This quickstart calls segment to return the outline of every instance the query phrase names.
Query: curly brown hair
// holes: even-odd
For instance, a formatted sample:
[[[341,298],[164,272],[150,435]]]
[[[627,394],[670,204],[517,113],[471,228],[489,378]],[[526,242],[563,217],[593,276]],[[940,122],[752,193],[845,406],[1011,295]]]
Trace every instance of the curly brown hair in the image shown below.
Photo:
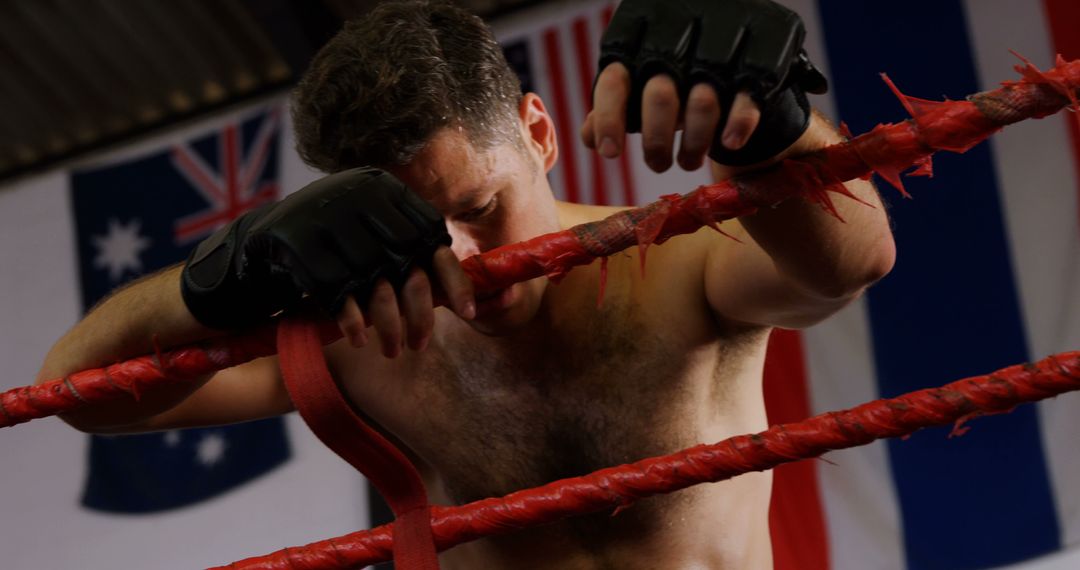
[[[420,151],[435,132],[449,126],[460,126],[478,148],[487,148],[500,141],[520,141],[516,111],[522,96],[520,83],[484,21],[461,8],[445,2],[411,1],[383,3],[360,20],[351,21],[317,54],[294,91],[291,107],[299,154],[306,163],[329,174],[361,165],[388,166],[406,164]]]

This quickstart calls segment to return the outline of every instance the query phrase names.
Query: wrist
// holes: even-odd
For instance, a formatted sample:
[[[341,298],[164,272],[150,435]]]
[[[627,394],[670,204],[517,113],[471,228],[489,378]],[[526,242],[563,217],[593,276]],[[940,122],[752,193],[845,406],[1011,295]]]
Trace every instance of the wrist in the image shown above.
[[[259,265],[245,262],[245,248],[251,246],[246,241],[249,229],[275,204],[269,204],[241,216],[202,242],[192,251],[179,276],[179,293],[188,315],[203,326],[213,330],[231,330],[245,327],[265,319],[284,306],[284,300],[292,296],[292,289],[275,287],[278,282]]]
[[[829,121],[815,109],[812,111],[809,126],[802,136],[775,158],[777,162],[787,158],[797,157],[812,153],[832,145],[842,143],[845,139]]]

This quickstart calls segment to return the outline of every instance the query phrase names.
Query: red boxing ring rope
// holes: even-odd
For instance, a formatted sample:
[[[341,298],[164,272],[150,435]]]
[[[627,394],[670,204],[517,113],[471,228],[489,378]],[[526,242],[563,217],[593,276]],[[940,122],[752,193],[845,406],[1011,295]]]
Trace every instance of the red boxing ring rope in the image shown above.
[[[904,436],[923,428],[956,423],[953,434],[960,435],[968,429],[961,424],[973,416],[1007,412],[1020,403],[1033,402],[1080,388],[1080,351],[1059,354],[1035,363],[1011,366],[988,375],[964,379],[943,386],[867,403],[844,411],[830,412],[799,422],[772,426],[764,432],[733,437],[712,445],[699,445],[673,454],[600,470],[585,476],[565,479],[534,488],[454,507],[433,507],[432,528],[438,551],[482,537],[503,534],[572,516],[610,509],[618,510],[641,498],[675,491],[700,483],[725,480],[750,471],[762,471],[784,463],[819,456],[828,451],[859,446],[880,438]],[[359,567],[389,560],[393,549],[393,523],[233,563],[213,570],[318,570]]]
[[[914,118],[900,123],[882,125],[853,139],[783,163],[774,168],[716,184],[702,186],[685,196],[670,195],[644,207],[619,212],[605,219],[506,246],[464,260],[462,264],[478,292],[488,292],[543,275],[557,279],[573,268],[637,245],[644,252],[649,244],[660,243],[675,235],[697,231],[702,226],[751,213],[800,194],[834,212],[827,190],[850,196],[841,182],[877,173],[904,192],[899,173],[912,165],[919,165],[912,175],[932,175],[930,156],[939,149],[962,153],[1004,126],[1029,118],[1043,118],[1069,106],[1080,109],[1075,93],[1080,86],[1080,60],[1067,62],[1059,57],[1055,68],[1042,73],[1029,62],[1017,67],[1024,79],[961,101],[934,102],[905,96],[889,83]],[[179,382],[275,353],[273,324],[263,329],[78,373],[38,385],[15,388],[0,394],[0,427],[8,427],[35,419],[139,394],[154,384]],[[330,322],[323,325],[323,340],[328,343],[341,336]]]
[[[882,125],[859,137],[783,163],[772,169],[701,188],[684,196],[669,196],[642,208],[620,212],[606,219],[504,247],[464,260],[463,265],[480,293],[544,275],[556,280],[574,267],[637,245],[644,250],[648,245],[769,206],[800,194],[836,213],[826,191],[849,195],[841,182],[877,173],[905,193],[899,175],[911,165],[919,166],[912,174],[930,176],[930,156],[939,149],[962,153],[1006,125],[1028,118],[1042,118],[1069,106],[1079,109],[1076,92],[1080,85],[1080,61],[1066,62],[1059,57],[1055,68],[1043,73],[1028,62],[1018,68],[1024,79],[961,101],[935,102],[904,96],[886,79],[913,118],[900,124]],[[1006,412],[1015,406],[1080,388],[1080,351],[1053,356],[1033,365],[1017,365],[994,373],[837,412],[657,458],[650,459],[459,507],[433,509],[433,529],[439,550],[484,536],[508,532],[572,515],[623,507],[642,497],[677,490],[700,482],[715,481],[887,437],[901,436],[925,427],[957,422],[955,433],[962,433],[961,422],[975,415]],[[157,383],[178,382],[274,353],[273,326],[251,334],[142,357],[35,386],[19,388],[0,394],[0,428],[140,392]],[[392,550],[392,526],[387,526],[235,563],[226,568],[322,569],[386,561]],[[333,322],[320,328],[324,343],[340,337]]]
[[[705,186],[684,197],[669,197],[644,208],[622,212],[600,222],[501,248],[464,262],[478,289],[491,290],[514,282],[498,280],[501,274],[519,280],[545,275],[558,278],[572,267],[636,244],[643,247],[734,215],[739,215],[803,192],[832,210],[825,189],[847,194],[840,182],[877,172],[905,194],[899,175],[909,164],[919,165],[914,174],[931,175],[930,155],[937,149],[964,152],[1003,126],[1025,118],[1046,116],[1069,104],[1079,108],[1075,93],[1080,84],[1080,62],[1065,63],[1059,56],[1058,67],[1044,74],[1025,61],[1023,80],[963,101],[938,103],[904,96],[885,78],[914,118],[902,124],[878,127],[865,135],[796,160],[785,161],[778,169],[718,185]],[[761,471],[786,462],[819,456],[827,451],[858,446],[880,438],[907,435],[922,428],[953,423],[955,436],[967,431],[961,424],[974,416],[1006,412],[1021,403],[1032,402],[1080,388],[1080,352],[1069,352],[953,383],[810,418],[801,422],[774,426],[761,433],[734,437],[712,445],[701,445],[666,456],[648,459],[462,506],[432,508],[432,530],[438,551],[478,538],[502,534],[590,512],[623,508],[640,498],[679,490],[698,483],[721,481],[751,471]],[[320,569],[362,566],[389,560],[394,546],[392,524],[240,561],[221,568],[275,570]]]

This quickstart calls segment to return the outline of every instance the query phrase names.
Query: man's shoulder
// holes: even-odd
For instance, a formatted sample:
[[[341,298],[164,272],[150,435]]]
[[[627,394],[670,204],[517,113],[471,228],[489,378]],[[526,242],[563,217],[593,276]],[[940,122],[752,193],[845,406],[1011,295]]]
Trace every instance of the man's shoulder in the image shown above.
[[[669,270],[674,270],[674,275],[684,278],[695,275],[702,275],[697,270],[703,270],[707,257],[722,258],[728,254],[732,248],[743,246],[752,241],[738,220],[728,220],[716,225],[721,231],[706,226],[693,233],[675,236],[667,240],[662,244],[650,244],[648,248],[649,265],[657,265],[665,275]],[[598,221],[619,212],[631,209],[625,206],[602,206],[564,202],[557,202],[560,222],[565,229],[580,224]],[[638,248],[629,248],[623,257],[637,264]]]
[[[561,201],[557,201],[556,203],[560,224],[563,228],[567,228],[577,225],[601,220],[620,211],[631,209],[630,207],[622,206],[605,206],[584,204]]]

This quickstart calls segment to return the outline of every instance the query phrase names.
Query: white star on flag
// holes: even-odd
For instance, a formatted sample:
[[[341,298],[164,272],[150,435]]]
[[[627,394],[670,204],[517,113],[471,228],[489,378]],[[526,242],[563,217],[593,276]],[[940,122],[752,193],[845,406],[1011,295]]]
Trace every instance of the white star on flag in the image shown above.
[[[199,463],[207,467],[211,467],[223,459],[227,447],[227,443],[223,435],[217,432],[212,432],[204,435],[197,445],[197,454]]]
[[[180,442],[182,438],[181,430],[170,430],[165,432],[163,436],[164,442],[168,447],[176,447]]]
[[[110,281],[119,281],[126,269],[136,273],[141,272],[143,267],[139,255],[151,245],[151,240],[144,236],[140,235],[141,221],[136,218],[125,224],[114,218],[109,218],[107,235],[101,236],[93,236],[93,243],[98,250],[98,254],[93,263],[95,268],[108,269]]]

